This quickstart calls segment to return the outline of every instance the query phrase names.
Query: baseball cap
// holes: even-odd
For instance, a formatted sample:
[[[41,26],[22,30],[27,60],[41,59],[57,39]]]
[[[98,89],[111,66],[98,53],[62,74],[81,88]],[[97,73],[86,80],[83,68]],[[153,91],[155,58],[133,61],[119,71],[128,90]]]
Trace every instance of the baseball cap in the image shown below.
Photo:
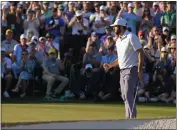
[[[107,10],[105,6],[103,5],[101,5],[100,8],[100,10],[102,10],[106,11]]]
[[[176,35],[172,35],[171,37],[171,41],[173,39],[176,39]]]
[[[46,36],[48,38],[53,38],[53,35],[51,33],[47,33]]]
[[[5,53],[6,49],[5,48],[1,48],[1,52],[4,51]]]
[[[93,66],[91,64],[87,64],[85,67],[85,69],[91,68],[92,70]]]
[[[47,40],[46,39],[45,37],[41,37],[40,36],[39,41],[43,40]]]
[[[37,36],[33,36],[31,39],[31,41],[38,41],[38,37]]]
[[[130,3],[129,2],[128,7],[134,8],[134,4],[132,3]]]
[[[27,36],[24,34],[23,33],[20,37],[20,39],[27,39]]]
[[[52,53],[56,53],[56,50],[54,48],[50,48],[52,49],[49,49],[48,53],[51,54]]]
[[[162,31],[165,32],[163,31],[168,30],[169,32],[169,28],[167,27],[163,27]]]
[[[144,34],[143,30],[139,30],[138,35],[138,36],[143,35],[144,35]]]
[[[83,12],[79,10],[77,10],[75,14],[76,16],[77,17],[82,16]]]
[[[96,32],[92,32],[91,35],[92,36],[96,37],[97,36]]]
[[[7,29],[6,32],[6,36],[8,33],[12,33],[14,32],[10,29]]]
[[[124,19],[118,19],[114,22],[115,23],[109,26],[119,26],[117,25],[122,26],[126,26],[127,25],[127,21]]]
[[[153,2],[153,6],[154,6],[158,5],[159,7],[159,2]]]
[[[162,47],[161,50],[161,52],[168,52],[166,48],[164,47]]]

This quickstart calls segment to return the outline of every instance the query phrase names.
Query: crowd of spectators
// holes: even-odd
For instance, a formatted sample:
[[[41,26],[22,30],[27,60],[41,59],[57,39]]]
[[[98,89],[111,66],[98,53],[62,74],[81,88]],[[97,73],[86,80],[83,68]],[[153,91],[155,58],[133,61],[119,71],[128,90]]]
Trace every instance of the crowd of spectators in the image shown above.
[[[76,98],[83,99],[91,98],[95,100],[111,100],[120,97],[119,70],[118,66],[108,71],[103,70],[103,63],[112,63],[117,57],[117,53],[115,45],[119,35],[114,33],[114,29],[109,26],[118,18],[124,18],[127,22],[127,29],[138,36],[144,51],[144,80],[139,82],[138,98],[140,102],[153,102],[160,101],[168,103],[172,102],[176,103],[176,3],[168,1],[156,2],[142,2],[138,1],[132,2],[123,2],[113,1],[101,2],[91,1],[65,2],[59,1],[49,2],[24,1],[20,2],[2,2],[1,9],[2,14],[1,17],[1,79],[3,80],[2,93],[5,98],[13,98],[13,93],[19,93],[21,98],[28,96],[27,92],[31,89],[37,89],[45,90],[44,95],[44,100],[52,100],[60,97],[60,100]]]

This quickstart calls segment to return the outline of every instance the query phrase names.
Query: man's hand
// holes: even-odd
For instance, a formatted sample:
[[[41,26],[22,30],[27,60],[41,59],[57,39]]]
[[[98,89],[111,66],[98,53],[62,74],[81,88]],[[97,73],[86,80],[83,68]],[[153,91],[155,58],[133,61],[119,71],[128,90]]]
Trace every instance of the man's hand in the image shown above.
[[[104,62],[103,67],[105,70],[106,71],[107,71],[112,68],[110,64],[106,63],[105,64]]]

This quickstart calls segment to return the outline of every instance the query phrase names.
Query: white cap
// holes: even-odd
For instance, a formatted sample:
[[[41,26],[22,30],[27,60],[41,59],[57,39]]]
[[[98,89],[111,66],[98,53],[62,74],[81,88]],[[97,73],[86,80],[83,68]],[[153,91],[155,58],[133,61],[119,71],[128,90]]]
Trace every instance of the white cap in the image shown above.
[[[158,5],[159,5],[159,2],[153,2],[153,6]]]
[[[75,14],[76,14],[76,17],[82,16],[83,12],[79,10],[77,10]]]
[[[40,37],[39,40],[40,42],[42,39],[46,40],[46,38],[44,37]]]
[[[31,41],[38,41],[38,37],[37,36],[33,36],[31,39]]]
[[[169,28],[167,27],[163,27],[162,31],[165,32],[163,31],[168,30],[169,32]]]
[[[5,48],[1,48],[1,51],[6,51],[6,49]]]
[[[176,35],[172,35],[171,37],[171,41],[173,39],[176,39]]]
[[[27,39],[27,36],[24,34],[23,33],[20,37],[20,39]]]
[[[122,26],[126,26],[127,25],[127,21],[124,19],[118,19],[114,22],[115,23],[109,26],[115,26],[119,25]]]
[[[67,4],[74,4],[75,6],[75,2],[71,1]]]
[[[164,47],[162,47],[161,50],[161,52],[168,52],[166,48]]]
[[[100,10],[102,10],[106,11],[108,9],[103,5],[101,5],[100,8]]]
[[[149,45],[146,45],[142,48],[147,49],[151,49]]]
[[[93,66],[91,64],[87,64],[85,67],[85,69],[91,68],[92,70]]]
[[[128,7],[134,8],[134,4],[132,3],[130,3],[129,2]]]

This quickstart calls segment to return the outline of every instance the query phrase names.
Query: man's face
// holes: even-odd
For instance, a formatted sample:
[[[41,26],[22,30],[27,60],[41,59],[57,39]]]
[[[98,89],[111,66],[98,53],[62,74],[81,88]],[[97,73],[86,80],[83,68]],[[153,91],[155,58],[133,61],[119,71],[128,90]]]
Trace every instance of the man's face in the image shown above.
[[[170,42],[175,44],[176,42],[176,38],[172,38],[171,40],[172,41]]]
[[[11,5],[10,8],[11,11],[15,12],[16,8],[14,5]]]
[[[97,36],[92,36],[91,38],[94,43],[97,39]]]
[[[40,43],[40,44],[45,45],[45,40],[41,40]]]
[[[58,11],[53,11],[53,15],[55,18],[58,14]]]
[[[48,37],[47,39],[50,43],[52,41],[52,37]]]
[[[120,26],[116,26],[114,27],[114,31],[116,34],[120,34],[121,30],[120,31]]]
[[[159,32],[158,28],[154,28],[153,30],[153,34],[156,35],[160,34],[159,33]]]
[[[13,36],[13,33],[9,32],[11,33],[9,33],[6,35],[6,39],[11,40],[12,40]]]
[[[170,11],[173,10],[173,4],[169,3],[171,4],[167,4],[168,11],[169,9]]]
[[[89,9],[89,5],[90,4],[87,3],[83,4],[83,9],[86,11],[90,10]]]
[[[128,7],[128,11],[131,12],[133,12],[134,7],[133,9],[133,7]]]
[[[21,39],[21,45],[24,46],[26,45],[27,41],[27,40],[28,39],[25,38]]]
[[[96,7],[95,5],[95,10],[96,12],[100,12],[98,4]]]

